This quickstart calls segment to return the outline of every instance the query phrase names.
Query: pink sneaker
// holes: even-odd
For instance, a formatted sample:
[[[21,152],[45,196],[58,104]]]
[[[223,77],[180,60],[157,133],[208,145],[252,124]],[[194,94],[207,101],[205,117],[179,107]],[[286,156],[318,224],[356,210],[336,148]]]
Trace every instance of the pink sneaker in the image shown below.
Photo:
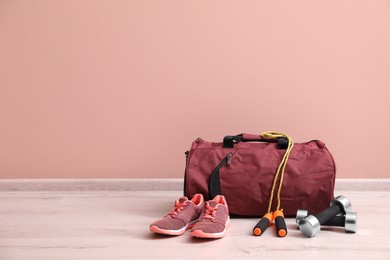
[[[228,208],[225,197],[221,195],[217,195],[214,199],[206,202],[205,209],[205,213],[193,227],[190,234],[195,237],[202,238],[220,238],[224,237],[227,228],[229,224],[229,215]]]
[[[202,194],[197,194],[190,200],[186,197],[181,197],[179,200],[175,201],[175,205],[173,209],[162,219],[158,220],[154,222],[150,225],[150,230],[156,233],[167,235],[175,235],[173,236],[181,235],[188,229],[192,227],[197,221],[201,212],[204,207],[204,199]]]

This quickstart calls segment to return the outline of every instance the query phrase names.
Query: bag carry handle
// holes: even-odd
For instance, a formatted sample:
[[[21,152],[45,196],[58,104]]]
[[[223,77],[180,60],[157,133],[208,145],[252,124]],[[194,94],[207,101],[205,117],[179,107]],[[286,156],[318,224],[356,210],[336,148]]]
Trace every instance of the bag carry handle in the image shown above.
[[[272,139],[266,138],[262,135],[259,135],[242,133],[237,135],[231,136],[225,136],[223,140],[223,148],[233,148],[235,143],[246,142],[258,141],[259,142],[270,142],[277,143],[279,148],[282,149],[287,149],[289,143],[288,139],[284,137],[280,137]]]

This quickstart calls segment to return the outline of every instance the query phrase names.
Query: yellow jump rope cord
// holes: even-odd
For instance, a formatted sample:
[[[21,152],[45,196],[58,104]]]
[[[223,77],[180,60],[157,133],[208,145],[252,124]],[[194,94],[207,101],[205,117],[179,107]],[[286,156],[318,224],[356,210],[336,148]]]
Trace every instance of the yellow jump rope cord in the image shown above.
[[[270,214],[274,195],[274,193],[277,181],[280,174],[280,179],[277,194],[277,205],[276,210],[280,210],[280,196],[283,182],[284,174],[288,159],[292,149],[294,145],[294,143],[291,137],[290,136],[283,133],[270,131],[269,132],[265,132],[260,135],[267,139],[287,138],[288,142],[288,146],[284,155],[279,165],[275,174],[271,191],[269,203],[268,208],[268,214],[269,212]]]

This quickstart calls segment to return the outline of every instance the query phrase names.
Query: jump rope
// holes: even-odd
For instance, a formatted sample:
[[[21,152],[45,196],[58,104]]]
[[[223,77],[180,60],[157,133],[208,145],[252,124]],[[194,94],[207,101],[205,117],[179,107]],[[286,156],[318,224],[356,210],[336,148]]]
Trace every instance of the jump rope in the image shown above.
[[[285,237],[287,234],[287,228],[283,212],[283,209],[280,209],[281,200],[280,198],[285,170],[289,156],[294,145],[292,138],[288,135],[283,133],[270,131],[268,132],[264,132],[260,135],[265,139],[270,140],[274,140],[280,138],[286,138],[288,141],[288,146],[274,176],[274,178],[269,201],[268,208],[267,212],[256,225],[253,229],[253,233],[255,236],[259,236],[264,233],[265,230],[275,222],[276,229],[278,237]],[[278,178],[279,179],[279,183],[277,193],[277,204],[276,208],[274,212],[271,211],[272,205],[274,198],[274,192],[277,185]],[[280,174],[280,180],[279,178]]]

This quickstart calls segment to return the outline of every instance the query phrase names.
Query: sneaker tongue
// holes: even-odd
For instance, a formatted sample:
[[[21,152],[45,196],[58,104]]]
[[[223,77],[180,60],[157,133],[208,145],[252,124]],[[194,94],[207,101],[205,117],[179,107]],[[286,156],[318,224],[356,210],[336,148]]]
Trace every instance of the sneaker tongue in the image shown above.
[[[188,198],[186,197],[182,197],[177,201],[181,204],[183,204],[188,201]]]
[[[209,206],[213,208],[215,208],[218,204],[219,203],[213,200],[210,201],[208,201]]]

